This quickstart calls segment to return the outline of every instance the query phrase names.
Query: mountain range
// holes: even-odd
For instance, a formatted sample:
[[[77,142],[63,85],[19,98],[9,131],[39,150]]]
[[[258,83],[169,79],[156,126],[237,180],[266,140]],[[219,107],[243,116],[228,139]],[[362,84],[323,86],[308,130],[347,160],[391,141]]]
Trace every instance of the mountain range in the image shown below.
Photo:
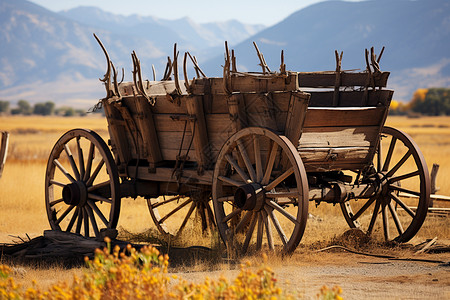
[[[80,7],[56,13],[25,0],[0,0],[0,99],[14,101],[25,99],[31,102],[53,101],[58,104],[89,108],[105,93],[98,79],[105,73],[106,65],[103,53],[91,34],[96,33],[103,42],[116,66],[125,69],[125,80],[131,80],[131,52],[135,50],[142,63],[143,73],[151,79],[151,65],[155,66],[158,79],[162,76],[168,55],[173,57],[173,44],[177,43],[181,55],[185,50],[197,56],[200,66],[208,76],[221,76],[223,61],[223,44],[225,39],[236,52],[238,71],[259,71],[257,55],[251,41],[256,41],[271,69],[276,70],[280,62],[280,51],[284,50],[288,70],[303,71],[316,71],[333,70],[335,66],[334,50],[343,51],[342,69],[365,69],[364,49],[374,46],[377,53],[385,46],[380,69],[391,72],[389,87],[395,90],[394,99],[408,101],[417,88],[450,87],[450,2],[445,0],[384,0],[355,2],[335,1],[322,2],[297,11],[276,25],[269,27],[246,24],[233,20],[227,22],[200,24],[186,17],[178,20],[166,20],[151,16],[133,15],[129,16],[115,15],[94,7]]]

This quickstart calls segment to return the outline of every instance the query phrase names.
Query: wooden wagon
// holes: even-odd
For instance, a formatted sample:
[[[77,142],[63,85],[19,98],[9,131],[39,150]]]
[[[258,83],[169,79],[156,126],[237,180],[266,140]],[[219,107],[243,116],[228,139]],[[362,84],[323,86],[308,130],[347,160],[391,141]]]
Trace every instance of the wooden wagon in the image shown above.
[[[420,228],[426,216],[430,192],[430,182],[426,163],[418,147],[406,133],[384,126],[393,92],[385,89],[389,73],[379,71],[379,57],[366,51],[367,69],[363,72],[345,72],[340,69],[341,56],[336,51],[337,71],[308,73],[287,71],[282,59],[279,72],[271,72],[257,48],[263,72],[257,73],[237,72],[234,54],[227,51],[223,78],[206,78],[199,68],[196,59],[192,59],[197,78],[188,79],[186,64],[189,53],[185,53],[183,68],[185,80],[179,80],[177,61],[178,51],[174,51],[173,62],[169,59],[163,81],[143,81],[138,57],[133,53],[133,82],[119,82],[116,71],[102,45],[109,64],[104,80],[108,95],[100,101],[108,121],[109,147],[97,133],[84,129],[73,129],[60,138],[51,152],[46,173],[46,203],[48,218],[53,229],[75,232],[88,237],[100,235],[104,229],[116,228],[122,198],[142,196],[146,199],[151,216],[158,230],[165,235],[178,235],[190,225],[205,230],[216,227],[226,245],[244,253],[266,248],[286,253],[294,251],[302,238],[308,217],[309,201],[339,204],[349,227],[358,227],[370,234],[382,234],[387,241],[404,242],[410,240]],[[415,195],[415,198],[404,198],[403,195]]]

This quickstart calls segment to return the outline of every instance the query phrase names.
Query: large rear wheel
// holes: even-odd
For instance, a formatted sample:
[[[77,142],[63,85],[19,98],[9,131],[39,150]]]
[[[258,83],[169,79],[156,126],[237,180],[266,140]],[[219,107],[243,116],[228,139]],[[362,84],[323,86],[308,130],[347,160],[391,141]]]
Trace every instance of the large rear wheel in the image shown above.
[[[350,227],[363,229],[369,234],[384,236],[385,241],[407,242],[419,231],[426,217],[430,198],[430,182],[428,170],[425,160],[416,143],[405,132],[389,127],[384,127],[374,159],[373,166],[362,178],[362,182],[370,182],[378,186],[378,191],[373,197],[366,199],[351,200],[341,204],[342,211],[346,220]]]
[[[232,136],[224,145],[219,153],[214,172],[212,190],[214,210],[217,224],[220,234],[228,249],[234,249],[242,254],[265,249],[278,251],[284,253],[289,253],[295,250],[303,235],[308,215],[308,186],[306,174],[302,161],[296,149],[290,141],[284,136],[279,135],[268,129],[255,127],[250,127],[241,130]]]

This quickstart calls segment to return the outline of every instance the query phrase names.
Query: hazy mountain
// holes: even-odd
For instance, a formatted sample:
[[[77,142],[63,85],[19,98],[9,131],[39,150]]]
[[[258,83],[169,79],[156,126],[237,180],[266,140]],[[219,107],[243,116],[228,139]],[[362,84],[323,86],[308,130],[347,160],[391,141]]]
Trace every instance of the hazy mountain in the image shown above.
[[[225,40],[232,44],[236,44],[246,39],[265,28],[265,25],[252,25],[240,23],[239,21],[233,20],[225,22],[216,22],[200,24],[187,17],[175,20],[167,20],[149,16],[130,15],[130,16],[117,15],[107,12],[95,7],[80,7],[60,12],[61,15],[91,26],[98,28],[102,28],[114,32],[135,35],[152,41],[162,49],[171,48],[176,41],[183,48],[193,51],[204,50],[211,47],[222,46]]]
[[[391,71],[390,86],[396,90],[394,97],[398,99],[409,100],[412,93],[417,87],[450,86],[450,2],[446,0],[419,0],[415,1],[397,0],[379,0],[359,2],[327,1],[310,6],[294,13],[283,21],[259,33],[235,47],[238,64],[241,70],[259,70],[257,57],[251,41],[256,41],[270,67],[276,70],[280,62],[280,50],[284,49],[287,68],[291,70],[306,71],[331,70],[335,69],[334,50],[343,51],[343,69],[365,69],[364,49],[374,46],[378,54],[383,45],[386,49],[381,60],[382,70]],[[216,71],[223,62],[223,55],[209,62],[204,68],[209,72]]]
[[[181,51],[187,49],[197,56],[202,68],[208,76],[220,76],[223,62],[223,41],[227,39],[236,51],[238,69],[242,71],[259,71],[258,62],[251,41],[257,42],[269,65],[274,71],[278,68],[281,50],[285,49],[285,59],[288,69],[298,71],[333,70],[335,66],[334,50],[344,51],[343,69],[365,69],[364,49],[374,46],[378,54],[383,45],[387,47],[381,60],[381,69],[391,72],[390,87],[395,89],[394,99],[409,100],[414,89],[435,86],[450,87],[450,2],[445,0],[384,0],[355,2],[327,1],[299,10],[278,24],[260,31],[261,27],[243,24],[236,21],[219,23],[199,24],[188,18],[176,20],[166,20],[150,17],[114,15],[95,8],[82,7],[59,13],[54,13],[24,0],[0,0],[0,99],[12,100],[25,99],[33,102],[49,100],[68,105],[92,106],[97,99],[104,96],[104,91],[98,79],[105,71],[105,60],[101,50],[92,36],[94,32],[100,36],[116,66],[125,68],[126,80],[131,76],[131,51],[135,49],[142,62],[144,75],[150,77],[152,63],[157,68],[157,78],[161,78],[167,55],[172,56],[172,43],[177,42]]]

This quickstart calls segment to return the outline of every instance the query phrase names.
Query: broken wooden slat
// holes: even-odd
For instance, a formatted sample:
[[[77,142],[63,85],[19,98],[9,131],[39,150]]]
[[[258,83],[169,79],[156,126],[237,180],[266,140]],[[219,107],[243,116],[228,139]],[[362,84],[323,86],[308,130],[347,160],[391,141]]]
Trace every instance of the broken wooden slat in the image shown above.
[[[286,118],[285,129],[284,135],[293,143],[294,147],[298,146],[304,123],[307,114],[307,110],[309,98],[309,94],[300,92],[292,92],[291,95],[290,103]]]
[[[6,160],[7,156],[8,147],[9,141],[9,133],[7,132],[1,132],[0,149],[0,178],[1,178]]]

